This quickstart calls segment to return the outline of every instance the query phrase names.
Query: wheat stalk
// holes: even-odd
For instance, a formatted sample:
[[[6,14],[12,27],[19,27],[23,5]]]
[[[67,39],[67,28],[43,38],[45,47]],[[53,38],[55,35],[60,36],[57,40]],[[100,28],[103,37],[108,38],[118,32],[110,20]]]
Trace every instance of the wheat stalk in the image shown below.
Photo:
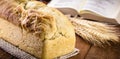
[[[118,28],[113,25],[109,25],[105,23],[102,23],[93,21],[85,20],[82,18],[71,18],[69,17],[70,20],[73,25],[74,25],[76,34],[77,34],[83,38],[83,39],[96,46],[103,47],[108,46],[112,46],[112,43],[116,43],[114,44],[119,43],[120,43],[119,38],[119,33],[115,32],[120,29],[116,29]]]

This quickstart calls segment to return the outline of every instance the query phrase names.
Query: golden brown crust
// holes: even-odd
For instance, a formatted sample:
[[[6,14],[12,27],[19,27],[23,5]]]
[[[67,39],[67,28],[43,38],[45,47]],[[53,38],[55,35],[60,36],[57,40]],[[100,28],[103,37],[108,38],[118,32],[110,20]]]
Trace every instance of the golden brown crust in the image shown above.
[[[43,12],[52,16],[55,20],[56,25],[55,23],[57,29],[56,30],[53,36],[51,34],[51,38],[48,38],[49,35],[46,35],[47,38],[44,42],[44,46],[43,50],[44,54],[43,55],[43,59],[52,59],[58,56],[59,56],[69,53],[74,49],[75,45],[75,33],[72,25],[68,19],[68,18],[64,16],[66,15],[64,15],[56,9],[50,7],[44,6],[42,7],[37,7],[39,8],[35,10],[38,10],[36,11]],[[47,31],[48,34],[52,33],[54,32]]]
[[[53,30],[56,31],[56,26],[55,26],[55,19],[51,16],[49,14],[43,12],[39,12],[35,10],[32,10],[32,9],[28,10],[24,12],[25,14],[23,14],[20,20],[21,21],[21,26],[22,26],[22,28],[24,28],[26,31],[33,33],[39,37],[43,39],[46,39],[44,36],[46,35],[46,32],[48,35],[49,33],[47,33],[47,31],[50,31],[51,30],[51,31]],[[51,32],[54,33],[54,32]],[[44,38],[43,37],[44,37]]]
[[[25,8],[24,7],[27,1],[31,1],[29,0],[0,0],[0,17],[1,17],[11,22],[16,25],[20,25],[20,21],[19,20],[22,15],[21,16],[22,12],[24,12]],[[24,3],[23,4],[23,2],[24,2]]]
[[[18,20],[19,18],[17,14],[15,14],[15,11],[13,9],[17,7],[18,3],[17,3],[13,0],[8,0],[10,1],[6,0],[0,0],[0,17],[1,17],[15,24],[15,25],[19,25],[19,21]]]
[[[50,16],[44,14],[46,13],[38,12],[35,10],[30,9],[33,8],[31,7],[30,8],[27,6],[24,5],[26,4],[19,4],[18,1],[22,1],[20,0],[19,0],[16,2],[17,1],[11,0],[9,1],[11,2],[5,1],[7,0],[3,0],[1,1],[0,2],[1,2],[1,6],[0,6],[2,11],[0,11],[0,17],[1,17],[16,25],[21,27],[29,32],[33,33],[40,36],[44,34],[45,30],[46,31],[44,27],[46,27],[46,25],[50,25],[51,27],[55,26],[50,22],[53,22],[53,18]],[[40,6],[38,7],[42,6],[45,6],[45,4],[37,2],[38,1],[33,1],[36,3],[33,7],[36,8],[35,6]],[[31,3],[28,3],[31,5],[32,1]],[[10,6],[7,6],[8,5]],[[29,9],[26,9],[27,8]]]

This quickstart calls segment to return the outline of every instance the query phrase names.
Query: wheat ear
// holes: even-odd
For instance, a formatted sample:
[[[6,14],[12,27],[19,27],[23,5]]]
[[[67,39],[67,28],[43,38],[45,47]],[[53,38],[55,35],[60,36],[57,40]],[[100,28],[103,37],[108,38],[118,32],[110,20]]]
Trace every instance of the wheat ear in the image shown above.
[[[94,45],[102,47],[107,46],[111,46],[113,42],[114,43],[119,43],[120,42],[119,39],[119,33],[115,31],[119,30],[120,29],[116,29],[118,28],[113,25],[109,25],[105,23],[96,22],[92,21],[84,20],[81,18],[69,18],[73,25],[74,25],[76,34],[77,34],[83,38],[85,40]]]

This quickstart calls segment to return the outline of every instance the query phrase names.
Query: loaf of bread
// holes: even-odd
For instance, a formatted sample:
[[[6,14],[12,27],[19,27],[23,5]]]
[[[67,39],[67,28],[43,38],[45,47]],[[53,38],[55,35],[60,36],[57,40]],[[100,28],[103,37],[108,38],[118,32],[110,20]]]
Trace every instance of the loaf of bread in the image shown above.
[[[29,1],[25,2],[25,0],[0,0],[0,38],[1,38],[6,41],[17,47],[22,50],[36,57],[36,58],[43,59],[52,59],[69,53],[73,51],[75,47],[75,34],[74,29],[72,25],[68,19],[62,13],[57,10],[53,8],[48,7],[44,4],[40,2],[34,1]],[[24,2],[21,2],[22,1]]]

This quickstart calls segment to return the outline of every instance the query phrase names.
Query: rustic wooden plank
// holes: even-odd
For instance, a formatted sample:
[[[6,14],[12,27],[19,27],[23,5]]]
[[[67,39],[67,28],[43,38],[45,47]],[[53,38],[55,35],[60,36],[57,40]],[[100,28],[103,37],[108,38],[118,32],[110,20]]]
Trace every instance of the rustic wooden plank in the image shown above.
[[[92,46],[85,59],[120,59],[120,47],[109,47],[102,49],[104,48],[100,48],[98,47]]]
[[[81,52],[77,55],[69,59],[84,59],[84,58],[87,54],[89,50],[90,46],[89,44],[85,42],[77,35],[76,36],[76,49],[77,47],[80,51]]]
[[[0,49],[0,59],[11,59],[13,57],[11,55],[4,51],[5,50]]]

